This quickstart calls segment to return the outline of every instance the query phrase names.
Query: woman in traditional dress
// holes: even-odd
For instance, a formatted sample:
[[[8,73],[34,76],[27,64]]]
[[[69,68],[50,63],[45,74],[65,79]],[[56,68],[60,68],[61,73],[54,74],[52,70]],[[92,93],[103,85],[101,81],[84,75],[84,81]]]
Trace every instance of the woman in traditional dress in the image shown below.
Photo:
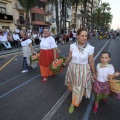
[[[81,28],[77,30],[77,38],[78,40],[74,43],[70,45],[70,51],[68,56],[64,65],[66,65],[70,60],[70,63],[69,63],[65,79],[65,83],[68,87],[68,89],[72,91],[72,102],[69,108],[69,113],[73,113],[74,109],[74,106],[79,106],[83,97],[83,94],[86,98],[90,98],[91,94],[92,86],[91,87],[91,82],[93,79],[93,77],[96,78],[94,66],[94,60],[93,56],[94,52],[94,47],[90,45],[87,41],[87,31]]]
[[[56,53],[57,43],[56,45],[55,40],[51,35],[50,37],[50,33],[49,29],[45,28],[43,32],[44,36],[44,37],[41,38],[40,49],[40,55],[39,62],[40,68],[40,72],[42,76],[43,77],[42,82],[44,82],[48,80],[48,76],[50,76],[54,75],[52,71],[50,69],[50,65],[58,56]]]
[[[32,40],[27,37],[29,36],[27,36],[25,31],[21,33],[21,38],[22,36],[21,40],[21,44],[23,52],[23,69],[22,73],[28,72],[29,67],[35,68],[36,66],[37,68],[37,64],[34,62],[30,61],[30,56],[35,53],[34,52],[32,45]]]

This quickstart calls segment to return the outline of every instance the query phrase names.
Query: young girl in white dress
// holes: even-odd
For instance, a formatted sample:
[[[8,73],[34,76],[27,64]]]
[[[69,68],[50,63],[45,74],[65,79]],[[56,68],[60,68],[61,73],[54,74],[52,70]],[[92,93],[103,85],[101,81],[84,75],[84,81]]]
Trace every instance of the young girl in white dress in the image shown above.
[[[97,73],[97,79],[94,84],[93,87],[93,89],[95,93],[95,100],[94,104],[93,111],[95,114],[98,110],[99,102],[102,98],[104,103],[108,102],[107,101],[107,98],[110,92],[109,84],[109,80],[111,77],[115,77],[120,75],[120,73],[118,72],[114,73],[115,69],[114,71],[114,68],[112,64],[109,64],[110,59],[111,61],[111,56],[109,52],[102,52],[100,58],[101,63],[98,63],[97,66],[96,75]]]

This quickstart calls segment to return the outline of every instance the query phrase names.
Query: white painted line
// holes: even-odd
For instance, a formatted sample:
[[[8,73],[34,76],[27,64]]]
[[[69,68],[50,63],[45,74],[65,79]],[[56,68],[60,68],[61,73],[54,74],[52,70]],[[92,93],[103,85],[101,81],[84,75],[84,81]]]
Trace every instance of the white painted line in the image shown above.
[[[110,40],[108,40],[108,41],[99,52],[94,58],[94,62],[95,61],[97,57],[98,57],[102,50],[103,50]]]
[[[13,80],[16,78],[17,78],[23,75],[24,74],[21,74],[17,76],[5,81],[1,83],[0,82],[0,86],[4,84]]]
[[[52,117],[56,112],[61,105],[68,96],[70,93],[71,92],[67,90],[64,94],[57,102],[52,108],[45,116],[42,120],[50,120]]]
[[[30,82],[34,80],[36,78],[40,76],[41,75],[38,75],[34,77],[22,84],[18,86],[4,94],[0,96],[0,99],[11,93],[24,85],[25,85]]]
[[[61,104],[62,106],[62,104],[68,96],[70,93],[70,91],[68,89],[63,95],[51,109],[45,116],[42,120],[50,120],[52,117],[56,112],[60,106]],[[100,53],[105,47],[107,45],[109,41],[103,46],[103,47],[100,51],[95,57],[95,60],[97,58]],[[96,56],[97,56],[97,57],[96,58]],[[94,96],[93,95],[93,97],[94,97]],[[94,101],[94,98],[93,99]],[[92,100],[91,99],[91,101],[92,101]],[[91,104],[92,104],[92,103],[91,102]]]
[[[84,114],[82,120],[88,120],[89,118],[90,113],[93,105],[94,99],[94,93],[92,93],[90,100],[90,101]],[[103,47],[95,57],[94,60],[95,61],[98,56],[102,51],[108,43],[110,40],[103,46]]]

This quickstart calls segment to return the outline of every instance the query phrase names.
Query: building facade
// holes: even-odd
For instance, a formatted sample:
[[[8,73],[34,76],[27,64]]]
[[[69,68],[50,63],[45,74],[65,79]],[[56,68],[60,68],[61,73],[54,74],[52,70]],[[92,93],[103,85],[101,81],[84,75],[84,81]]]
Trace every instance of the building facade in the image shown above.
[[[26,29],[26,23],[25,19],[26,13],[25,11],[18,1],[19,0],[12,0],[12,4],[13,14],[14,25],[15,25],[14,29],[17,27],[22,29]]]
[[[33,27],[33,29],[37,30],[37,31],[41,28],[45,27],[49,27],[50,26],[50,22],[49,24],[46,20],[45,22],[45,16],[48,14],[50,14],[45,11],[45,5],[49,2],[46,0],[38,0],[35,4],[35,5],[31,10],[31,23]]]
[[[13,15],[12,2],[12,0],[0,0],[0,28],[3,29],[14,29],[15,25],[14,26]]]

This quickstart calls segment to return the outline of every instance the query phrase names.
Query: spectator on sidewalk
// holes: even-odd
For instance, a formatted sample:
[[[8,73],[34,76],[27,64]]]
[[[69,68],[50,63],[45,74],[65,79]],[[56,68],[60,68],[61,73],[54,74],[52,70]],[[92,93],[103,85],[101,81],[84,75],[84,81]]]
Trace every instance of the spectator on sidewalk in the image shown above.
[[[16,31],[14,31],[13,38],[14,41],[17,47],[19,47],[20,43],[20,38],[18,34],[17,35]]]
[[[8,34],[7,39],[8,37],[8,40],[10,43],[13,49],[14,46],[15,48],[15,43],[13,39],[12,31],[9,31]]]
[[[1,31],[0,32],[0,40],[3,45],[4,45],[6,49],[11,49],[12,48],[10,42],[8,42],[8,40],[6,36],[2,34],[4,33]]]

